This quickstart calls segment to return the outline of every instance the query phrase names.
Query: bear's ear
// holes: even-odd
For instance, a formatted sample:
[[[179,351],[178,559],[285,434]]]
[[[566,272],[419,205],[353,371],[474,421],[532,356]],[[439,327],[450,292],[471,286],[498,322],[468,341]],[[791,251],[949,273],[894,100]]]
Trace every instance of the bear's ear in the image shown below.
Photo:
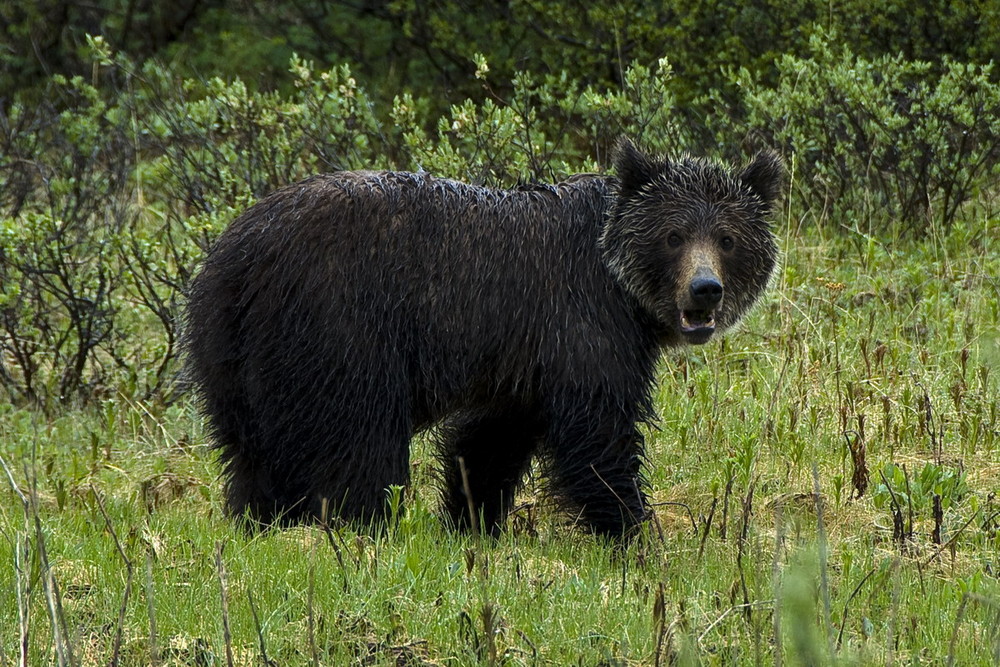
[[[621,186],[621,193],[625,195],[632,194],[636,192],[653,179],[657,172],[657,167],[648,157],[639,151],[629,138],[623,137],[618,140],[615,148],[613,161]]]
[[[783,184],[784,170],[781,158],[775,151],[766,150],[757,154],[752,161],[739,172],[738,176],[741,181],[750,187],[753,192],[759,196],[769,209],[780,193]]]

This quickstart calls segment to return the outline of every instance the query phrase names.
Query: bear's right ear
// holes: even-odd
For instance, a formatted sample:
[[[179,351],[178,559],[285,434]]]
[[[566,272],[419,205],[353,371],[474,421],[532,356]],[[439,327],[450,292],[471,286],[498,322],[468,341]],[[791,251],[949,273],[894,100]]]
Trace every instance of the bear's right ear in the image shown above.
[[[618,140],[615,149],[613,162],[621,184],[620,189],[621,194],[626,195],[635,193],[654,178],[657,172],[656,166],[648,157],[639,151],[629,138],[623,137]]]

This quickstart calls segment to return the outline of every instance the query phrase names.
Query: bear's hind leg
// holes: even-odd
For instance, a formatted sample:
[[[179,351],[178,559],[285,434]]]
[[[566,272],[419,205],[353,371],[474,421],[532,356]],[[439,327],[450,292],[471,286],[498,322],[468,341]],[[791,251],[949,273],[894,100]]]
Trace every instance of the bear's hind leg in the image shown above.
[[[270,428],[259,428],[243,446],[222,447],[227,483],[227,508],[232,517],[246,517],[250,528],[293,524],[316,519],[357,521],[362,524],[377,523],[386,517],[387,487],[406,485],[409,481],[409,442],[413,431],[402,401],[390,401],[384,393],[371,403],[383,406],[381,414],[367,409],[368,402],[359,403],[358,409],[346,410],[338,394],[317,392],[305,410],[286,409],[286,417],[263,420]]]
[[[272,526],[290,526],[308,518],[309,510],[304,486],[294,484],[287,480],[283,482],[276,478],[281,468],[273,463],[269,465],[254,462],[251,458],[243,454],[224,451],[223,455],[227,514],[242,523],[243,527],[251,531]]]
[[[507,411],[473,410],[452,418],[442,426],[441,444],[441,458],[444,487],[443,491],[444,509],[456,527],[464,530],[478,525],[484,533],[497,535],[504,519],[512,506],[515,493],[521,482],[543,433],[538,421],[532,414],[514,410]],[[470,508],[474,515],[476,523],[470,523]]]
[[[316,518],[339,518],[364,524],[376,524],[384,521],[387,515],[388,488],[392,486],[406,486],[410,480],[409,449],[412,432],[408,419],[398,410],[386,409],[386,413],[368,415],[366,419],[344,419],[343,424],[351,424],[351,429],[334,428],[327,438],[328,445],[320,449],[327,453],[309,462],[307,476],[309,487],[308,510]],[[335,424],[340,416],[325,418]]]

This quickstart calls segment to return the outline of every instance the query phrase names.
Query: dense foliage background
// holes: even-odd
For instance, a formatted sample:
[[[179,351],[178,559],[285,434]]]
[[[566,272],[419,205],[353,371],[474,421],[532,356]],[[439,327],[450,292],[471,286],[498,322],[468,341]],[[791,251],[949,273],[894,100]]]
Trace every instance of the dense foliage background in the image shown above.
[[[525,0],[493,1],[132,0],[0,2],[0,458],[9,482],[0,519],[0,666],[23,661],[208,664],[230,651],[224,545],[232,567],[243,567],[242,663],[265,659],[269,619],[259,620],[255,603],[292,629],[270,631],[284,660],[408,664],[627,664],[673,660],[727,664],[781,660],[783,642],[802,663],[939,659],[1000,660],[997,586],[1000,476],[998,177],[1000,173],[1000,4],[974,1],[756,0],[752,2]],[[781,150],[789,171],[787,195],[775,224],[787,257],[772,298],[734,341],[669,357],[659,400],[666,431],[649,433],[654,479],[665,533],[628,553],[630,587],[616,560],[522,507],[510,539],[487,547],[441,531],[418,496],[389,536],[366,537],[348,530],[247,539],[218,517],[216,468],[179,373],[177,321],[186,283],[214,238],[240,211],[269,190],[319,171],[349,168],[425,169],[437,175],[502,186],[606,169],[612,144],[622,134],[669,156],[687,152],[740,161],[764,146]],[[201,616],[199,592],[222,589],[222,612]],[[317,570],[316,548],[326,538],[335,557],[339,569]],[[417,444],[414,478],[429,484],[423,452]],[[132,576],[146,560],[143,606]],[[794,621],[782,635],[780,605]]]
[[[989,3],[830,3],[807,0],[730,3],[436,2],[262,3],[190,0],[162,3],[110,0],[89,2],[0,3],[5,53],[0,81],[0,385],[10,400],[47,407],[120,390],[147,397],[164,391],[175,368],[177,303],[187,276],[216,232],[255,196],[315,171],[364,166],[415,169],[491,184],[558,178],[574,170],[602,168],[617,135],[628,133],[651,149],[739,157],[763,145],[781,148],[795,171],[791,201],[795,217],[830,228],[916,236],[950,228],[976,194],[994,184],[1000,147],[1000,92],[992,66],[1000,9]]]

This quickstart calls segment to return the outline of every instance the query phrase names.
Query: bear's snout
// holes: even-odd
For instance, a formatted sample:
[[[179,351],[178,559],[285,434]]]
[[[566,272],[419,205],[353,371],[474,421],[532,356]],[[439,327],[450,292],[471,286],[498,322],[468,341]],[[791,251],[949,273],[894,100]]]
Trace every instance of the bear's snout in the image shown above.
[[[709,267],[702,265],[695,272],[688,285],[688,293],[681,301],[683,305],[680,310],[680,330],[688,344],[702,344],[708,342],[716,330],[716,311],[722,301],[724,294],[724,288],[715,271]]]
[[[716,276],[710,272],[704,271],[695,276],[691,282],[689,287],[691,303],[694,309],[711,310],[718,306],[722,299],[723,295],[723,286]]]

